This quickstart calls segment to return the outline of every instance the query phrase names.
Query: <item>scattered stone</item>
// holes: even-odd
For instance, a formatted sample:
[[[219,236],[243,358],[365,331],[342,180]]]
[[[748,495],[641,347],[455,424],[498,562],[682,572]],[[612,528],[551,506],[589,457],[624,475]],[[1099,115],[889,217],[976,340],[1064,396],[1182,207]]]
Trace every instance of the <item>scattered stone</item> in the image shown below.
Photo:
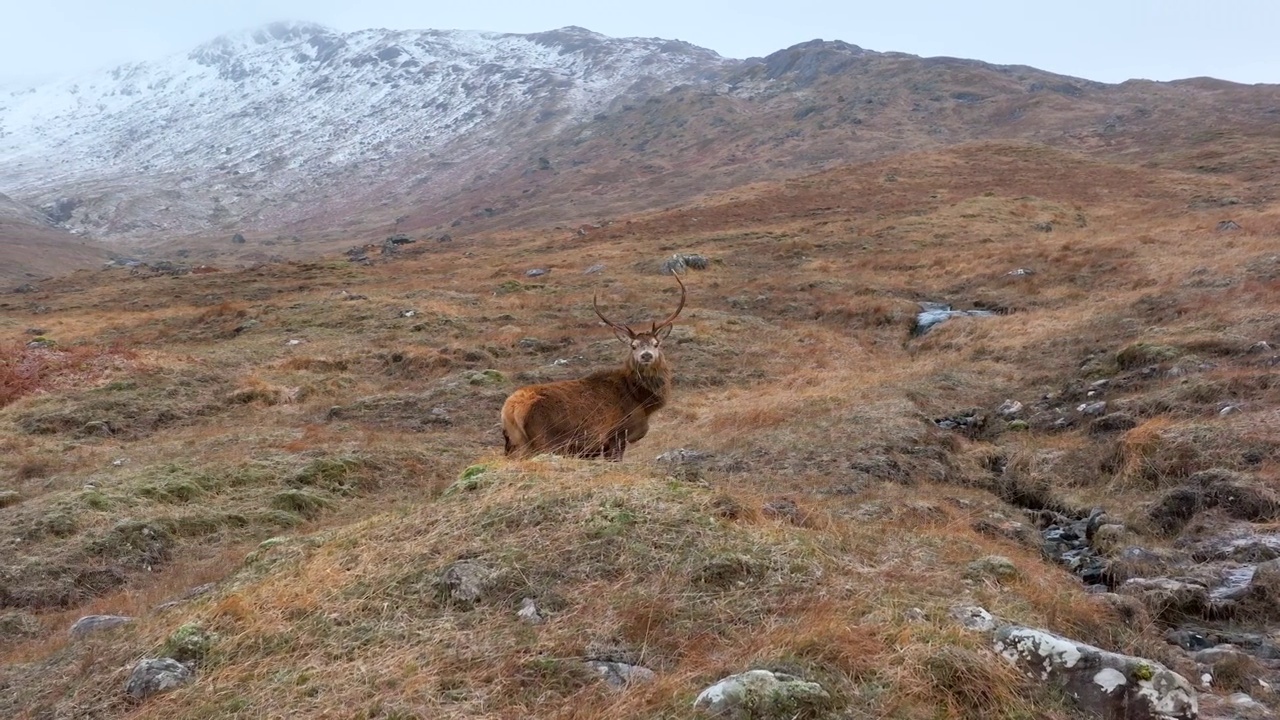
[[[602,263],[597,263],[590,266],[583,271],[583,274],[596,274],[604,270],[606,266]]]
[[[1015,417],[1022,411],[1024,407],[1022,403],[1011,399],[1007,399],[997,408],[997,413],[1001,418],[1010,419]]]
[[[611,687],[619,690],[624,689],[630,685],[650,682],[656,679],[656,674],[651,670],[641,666],[624,663],[598,660],[589,660],[584,663],[588,668],[594,671]]]
[[[445,243],[452,242],[453,240],[452,236],[448,233],[444,233],[437,238],[437,242],[441,243]]]
[[[403,233],[398,233],[387,237],[384,241],[384,246],[397,246],[414,243],[416,242],[416,240]]]
[[[1225,404],[1219,411],[1219,416],[1225,416],[1237,413],[1241,410],[1240,406],[1236,404]]]
[[[53,339],[46,337],[37,337],[27,343],[26,346],[30,348],[45,348],[54,347],[58,344]]]
[[[977,632],[989,632],[995,630],[998,624],[995,618],[983,608],[976,606],[960,606],[952,608],[949,615],[954,619],[965,629]]]
[[[1101,416],[1106,413],[1107,405],[1106,401],[1097,401],[1095,402],[1082,404],[1077,407],[1077,411],[1086,416]]]
[[[36,292],[39,288],[29,283],[21,285],[14,289],[13,292],[19,294],[24,294]]]
[[[1113,653],[1042,630],[1018,626],[1004,626],[994,633],[995,650],[1033,679],[1052,683],[1062,688],[1086,711],[1107,718],[1156,718],[1172,720],[1194,720],[1198,713],[1196,693],[1186,679],[1151,660]]]
[[[1241,226],[1233,220],[1224,220],[1217,223],[1216,230],[1220,232],[1241,230]]]
[[[534,599],[526,597],[522,599],[520,608],[517,612],[517,616],[521,619],[531,624],[538,624],[542,623],[544,619],[541,615]]]
[[[158,659],[143,659],[136,664],[125,686],[126,694],[136,700],[144,700],[152,696],[175,689],[192,681],[194,675],[187,666],[171,658],[160,658]]]
[[[1024,268],[1018,268],[1006,273],[1006,275],[1016,277],[1024,277],[1034,275],[1035,273],[1034,269]]]
[[[22,499],[20,494],[18,491],[10,490],[2,490],[0,493],[0,508],[6,508],[18,504]]]
[[[25,330],[25,334],[36,336],[40,336],[45,335],[47,331],[43,328],[31,327]]]
[[[113,628],[133,622],[135,618],[126,616],[108,615],[90,615],[79,619],[69,628],[69,633],[72,638],[81,638],[92,633]]]
[[[681,274],[690,269],[695,270],[706,270],[709,266],[709,260],[704,256],[697,254],[688,254],[676,253],[662,263],[661,270],[662,274]]]
[[[243,234],[237,232],[232,236],[231,241],[234,244],[241,244],[241,245],[246,243],[246,239]]]
[[[993,578],[1000,581],[1013,579],[1019,575],[1019,571],[1014,563],[1008,557],[997,555],[984,557],[969,563],[966,568],[965,577],[972,579]]]
[[[756,669],[725,678],[702,691],[695,700],[693,707],[713,717],[740,720],[802,717],[826,707],[831,701],[830,694],[820,685],[788,674]]]
[[[665,452],[656,457],[655,462],[680,465],[700,463],[711,459],[714,455],[709,452],[685,448],[680,448]]]
[[[1033,224],[1033,229],[1039,232],[1049,233],[1053,231],[1054,227],[1051,222],[1038,222]]]
[[[547,274],[551,271],[546,268],[534,268],[525,271],[525,276],[530,277],[539,277]]]
[[[1257,354],[1270,353],[1274,351],[1274,347],[1269,343],[1265,341],[1259,341],[1250,346],[1247,351],[1248,354]]]
[[[954,310],[950,305],[935,303],[921,303],[921,311],[917,316],[915,324],[911,331],[913,336],[921,336],[927,333],[935,326],[947,320],[958,317],[991,317],[997,314],[991,310]]]
[[[437,590],[442,599],[449,603],[470,607],[478,603],[488,590],[492,588],[498,577],[498,573],[494,570],[474,561],[463,560],[452,564],[443,570],[437,582]]]

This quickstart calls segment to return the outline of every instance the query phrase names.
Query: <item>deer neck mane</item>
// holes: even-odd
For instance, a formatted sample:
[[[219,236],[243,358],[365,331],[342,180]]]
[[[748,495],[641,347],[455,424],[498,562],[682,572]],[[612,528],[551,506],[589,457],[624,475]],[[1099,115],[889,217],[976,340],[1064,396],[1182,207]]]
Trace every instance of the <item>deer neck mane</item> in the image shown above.
[[[669,393],[672,373],[667,363],[661,359],[650,366],[642,366],[629,358],[623,376],[624,382],[631,395],[650,412],[659,408],[666,402]]]

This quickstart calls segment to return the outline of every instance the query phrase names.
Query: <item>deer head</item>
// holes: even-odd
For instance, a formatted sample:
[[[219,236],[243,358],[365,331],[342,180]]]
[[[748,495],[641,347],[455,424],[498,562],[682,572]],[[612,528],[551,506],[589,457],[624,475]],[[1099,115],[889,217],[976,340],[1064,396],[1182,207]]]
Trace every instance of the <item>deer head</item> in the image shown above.
[[[605,317],[598,306],[598,297],[593,295],[593,307],[599,318],[612,328],[619,340],[629,345],[631,349],[630,363],[642,369],[658,365],[661,360],[661,344],[671,332],[672,325],[684,307],[687,293],[685,287],[679,277],[673,274],[681,289],[681,296],[678,306],[672,314],[660,322],[652,322],[649,330],[635,331],[625,325],[616,323]]]

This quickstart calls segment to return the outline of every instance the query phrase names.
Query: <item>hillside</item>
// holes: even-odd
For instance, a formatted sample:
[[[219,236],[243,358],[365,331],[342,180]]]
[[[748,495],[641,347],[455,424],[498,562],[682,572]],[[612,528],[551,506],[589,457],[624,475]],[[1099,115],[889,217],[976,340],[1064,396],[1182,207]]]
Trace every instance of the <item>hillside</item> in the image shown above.
[[[75,270],[100,266],[108,257],[107,249],[94,241],[79,237],[50,225],[46,216],[0,193],[0,281],[14,287],[0,287],[0,291],[6,292],[37,279],[64,274]]]
[[[342,256],[182,275],[117,270],[74,274],[0,301],[0,337],[8,338],[0,392],[0,715],[7,717],[690,717],[698,694],[725,676],[759,668],[798,676],[785,706],[753,717],[1082,718],[1059,678],[1027,680],[983,631],[976,605],[1000,619],[1141,659],[1089,673],[1084,684],[1198,695],[1199,718],[1272,717],[1277,705],[1277,537],[1280,503],[1275,242],[1280,227],[1264,145],[1234,147],[1257,171],[1210,173],[1183,166],[1194,146],[1167,146],[1167,162],[1137,163],[1030,143],[981,141],[910,152],[702,196],[666,210],[623,214],[584,235],[547,229],[477,231],[447,242],[419,242],[357,264]],[[619,361],[624,351],[591,312],[591,296],[632,323],[670,312],[678,290],[659,267],[675,253],[702,253],[707,269],[688,269],[689,303],[666,350],[676,365],[677,397],[620,464],[545,458],[513,463],[502,458],[497,408],[518,384],[575,376]],[[141,658],[181,660],[186,684],[138,701],[124,685]],[[954,317],[920,334],[917,314],[930,301],[986,315]],[[71,637],[72,622],[91,613],[136,619]],[[1195,718],[1192,706],[1170,699],[1164,717]],[[47,340],[26,345],[33,325]]]
[[[228,264],[265,258],[305,258],[404,232],[421,238],[531,227],[580,226],[685,203],[691,198],[756,182],[797,177],[831,167],[980,140],[1028,141],[1152,167],[1240,178],[1251,184],[1245,204],[1276,197],[1274,166],[1280,150],[1280,86],[1244,86],[1208,79],[1109,85],[1023,67],[872,51],[838,41],[811,41],[759,58],[735,61],[685,43],[655,39],[615,39],[575,27],[528,35],[435,31],[371,30],[344,34],[306,23],[277,23],[251,32],[223,37],[168,60],[122,66],[101,75],[8,93],[0,99],[0,189],[74,229],[164,257],[181,248],[202,261]],[[236,232],[249,240],[243,248],[228,244]]]

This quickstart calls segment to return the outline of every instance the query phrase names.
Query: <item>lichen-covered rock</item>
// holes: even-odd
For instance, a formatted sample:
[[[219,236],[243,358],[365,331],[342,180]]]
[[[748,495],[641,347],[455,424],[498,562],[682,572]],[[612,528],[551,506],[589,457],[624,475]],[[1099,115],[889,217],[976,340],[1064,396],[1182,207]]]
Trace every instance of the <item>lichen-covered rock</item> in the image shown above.
[[[1194,720],[1198,714],[1196,693],[1186,679],[1153,661],[1106,651],[1038,629],[1009,625],[998,629],[993,636],[995,650],[1031,677],[1058,686],[1076,700],[1084,710],[1110,720]]]
[[[154,695],[172,690],[192,681],[194,676],[188,667],[171,658],[160,658],[158,659],[143,659],[136,664],[125,686],[126,694],[136,700],[143,700]]]
[[[443,600],[450,604],[472,606],[479,602],[496,581],[498,573],[494,570],[474,561],[459,561],[444,569],[437,583],[437,588]]]
[[[954,607],[950,614],[961,626],[968,630],[979,632],[988,632],[994,630],[998,624],[995,618],[983,608],[975,606]]]
[[[92,615],[79,618],[70,628],[69,632],[72,638],[80,638],[95,632],[120,626],[134,621],[134,617],[111,615]]]
[[[832,702],[829,693],[817,683],[786,674],[756,669],[725,678],[702,691],[694,702],[694,708],[714,717],[730,720],[787,720],[823,709]]]

